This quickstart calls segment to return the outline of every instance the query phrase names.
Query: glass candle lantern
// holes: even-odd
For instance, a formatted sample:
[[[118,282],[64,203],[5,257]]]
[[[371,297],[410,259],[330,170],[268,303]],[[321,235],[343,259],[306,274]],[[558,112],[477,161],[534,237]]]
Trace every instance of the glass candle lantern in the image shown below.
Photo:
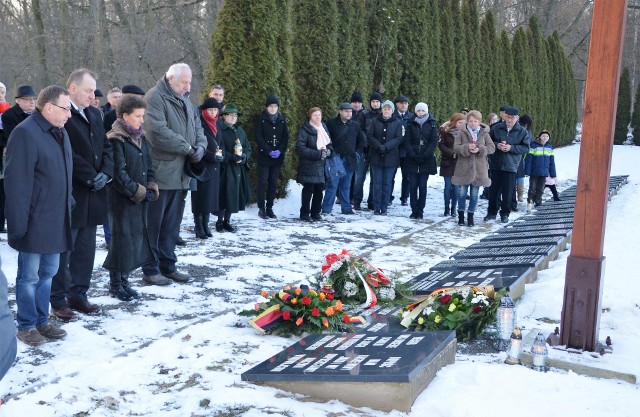
[[[547,368],[546,364],[548,355],[548,351],[545,339],[542,333],[538,333],[533,344],[531,349],[532,361],[532,369],[542,372],[546,372]]]
[[[515,328],[511,335],[510,343],[507,360],[506,358],[505,363],[512,365],[516,365],[521,363],[520,359],[520,355],[522,350],[522,335],[520,327],[515,327]]]
[[[497,348],[500,350],[506,350],[509,345],[511,335],[515,327],[516,327],[517,317],[515,306],[513,300],[507,295],[501,298],[500,304],[497,310],[497,327],[499,342]]]

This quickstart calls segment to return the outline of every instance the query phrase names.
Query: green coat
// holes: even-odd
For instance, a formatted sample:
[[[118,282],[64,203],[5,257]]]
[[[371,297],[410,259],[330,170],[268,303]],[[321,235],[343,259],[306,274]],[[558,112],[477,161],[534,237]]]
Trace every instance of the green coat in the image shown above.
[[[220,194],[219,209],[224,209],[231,213],[236,213],[243,210],[248,203],[252,198],[252,189],[248,174],[248,169],[247,162],[251,153],[251,146],[243,129],[236,125],[230,126],[225,123],[221,123],[221,136],[224,143],[224,161],[222,165],[220,181]],[[239,139],[242,146],[242,161],[240,164],[234,160],[234,149],[236,139]]]

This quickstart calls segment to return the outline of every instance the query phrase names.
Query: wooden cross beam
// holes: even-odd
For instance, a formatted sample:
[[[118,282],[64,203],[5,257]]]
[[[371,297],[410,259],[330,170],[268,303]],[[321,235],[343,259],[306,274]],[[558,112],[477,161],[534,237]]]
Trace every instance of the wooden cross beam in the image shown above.
[[[571,250],[567,263],[561,324],[561,345],[594,352],[598,347],[598,338],[604,265],[603,248],[611,162],[626,14],[627,0],[595,0],[588,60],[583,122],[583,131],[581,144]]]

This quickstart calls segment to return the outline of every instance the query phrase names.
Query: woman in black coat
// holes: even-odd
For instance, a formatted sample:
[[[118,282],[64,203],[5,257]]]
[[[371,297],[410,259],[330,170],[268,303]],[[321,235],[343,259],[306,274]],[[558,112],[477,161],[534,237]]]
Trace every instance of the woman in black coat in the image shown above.
[[[325,160],[332,152],[330,145],[331,141],[326,127],[322,121],[322,113],[320,108],[314,107],[308,111],[309,121],[305,122],[298,132],[296,146],[296,150],[299,156],[299,162],[297,182],[303,185],[301,200],[300,219],[307,222],[318,221],[322,219],[320,214],[325,182]]]
[[[273,211],[273,207],[281,166],[283,165],[288,144],[289,134],[285,118],[279,111],[279,102],[278,97],[272,95],[267,97],[265,105],[266,109],[257,117],[254,131],[257,148],[256,156],[258,172],[257,197],[258,215],[264,219],[277,217]],[[265,188],[266,190],[266,210],[265,207]]]
[[[410,203],[412,211],[410,218],[415,219],[422,219],[426,200],[428,176],[437,173],[436,160],[434,154],[438,141],[438,134],[435,118],[429,113],[427,104],[421,102],[416,105],[415,110],[415,117],[407,123],[407,131],[405,136],[404,147],[406,154],[404,161],[404,167],[409,177],[409,185]]]
[[[114,168],[114,179],[108,187],[108,207],[109,221],[112,232],[112,240],[107,257],[103,265],[110,271],[110,294],[124,302],[138,297],[138,293],[130,287],[129,278],[130,272],[145,264],[156,261],[152,251],[147,232],[147,202],[156,200],[159,195],[148,147],[142,127],[146,105],[142,97],[126,94],[117,106],[117,118],[107,136],[113,148]]]
[[[191,192],[192,212],[194,216],[194,231],[197,238],[204,239],[212,236],[209,226],[210,214],[217,214],[219,209],[219,191],[221,164],[224,159],[224,141],[219,137],[218,124],[219,111],[222,109],[223,105],[214,98],[208,97],[199,108],[201,113],[200,118],[204,133],[207,140],[207,148],[201,161],[207,168],[210,178],[206,181],[197,180],[197,190]]]

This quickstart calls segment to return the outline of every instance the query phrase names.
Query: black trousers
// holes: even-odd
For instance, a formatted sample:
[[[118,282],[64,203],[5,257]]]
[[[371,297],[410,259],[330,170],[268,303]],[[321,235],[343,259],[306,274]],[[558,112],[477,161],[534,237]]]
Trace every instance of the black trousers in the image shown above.
[[[489,189],[489,198],[488,215],[496,216],[499,208],[501,217],[503,215],[509,216],[511,210],[511,202],[515,187],[516,173],[512,172],[495,170],[491,170],[490,174],[492,183]]]
[[[158,261],[143,266],[142,268],[144,275],[170,274],[176,271],[177,256],[175,254],[175,249],[179,234],[184,207],[184,201],[187,194],[187,190],[161,190],[158,200],[149,203],[148,212],[148,223],[147,228],[151,247],[155,257]]]
[[[5,204],[6,198],[4,188],[4,180],[0,178],[0,231],[5,231]],[[1,155],[0,153],[0,157],[1,159]]]
[[[528,202],[532,202],[538,205],[542,204],[542,198],[544,191],[546,179],[546,176],[530,176],[529,181]]]
[[[276,166],[258,165],[257,201],[258,208],[265,209],[265,187],[266,189],[266,208],[272,208],[277,190],[277,184],[280,172],[281,166]]]
[[[304,184],[302,190],[300,215],[305,216],[309,215],[314,216],[319,215],[323,198],[323,194],[324,184]]]
[[[95,258],[96,238],[96,225],[71,230],[74,251],[61,253],[59,267],[58,271],[52,280],[51,287],[50,301],[52,308],[57,309],[61,308],[67,305],[68,300],[80,301],[87,300],[87,292],[90,286]]]

